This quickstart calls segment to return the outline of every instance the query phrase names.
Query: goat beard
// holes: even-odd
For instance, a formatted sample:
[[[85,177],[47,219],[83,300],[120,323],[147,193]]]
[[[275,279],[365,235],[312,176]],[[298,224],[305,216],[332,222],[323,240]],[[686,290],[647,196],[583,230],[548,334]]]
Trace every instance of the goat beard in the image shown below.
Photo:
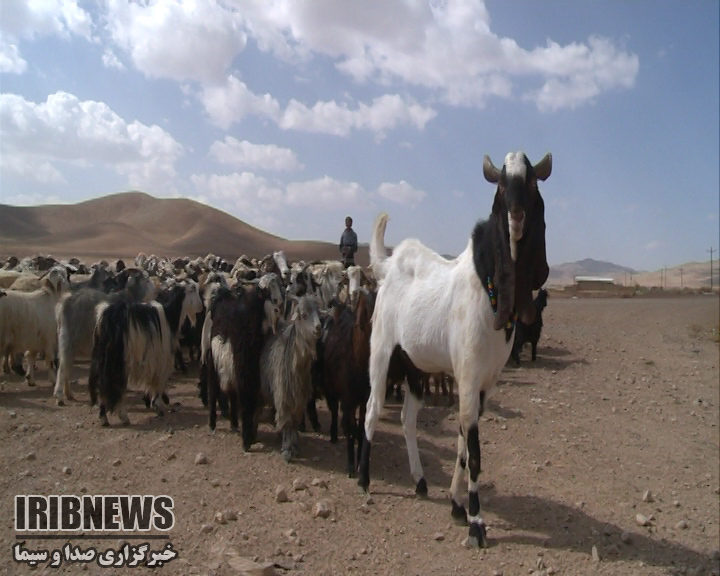
[[[499,218],[495,221],[499,225],[495,226],[494,249],[495,255],[494,260],[495,266],[493,282],[496,287],[497,305],[494,321],[494,330],[504,329],[510,320],[513,310],[515,298],[515,291],[516,265],[512,258],[510,246],[509,226],[506,218]]]
[[[516,282],[515,305],[519,320],[526,324],[531,324],[535,321],[536,311],[531,291],[540,289],[546,281],[549,274],[549,269],[546,256],[545,237],[544,204],[542,198],[538,196],[530,224],[523,235],[523,239],[518,243],[518,258],[516,264]]]
[[[546,259],[545,237],[544,204],[539,194],[531,219],[526,214],[526,228],[521,239],[515,242],[511,240],[507,218],[497,218],[494,237],[495,267],[493,281],[497,289],[497,309],[494,321],[494,330],[500,330],[507,327],[516,312],[519,320],[525,324],[532,324],[536,315],[536,310],[533,302],[532,291],[540,289],[547,279],[549,271]],[[516,259],[512,258],[511,242],[515,243]]]

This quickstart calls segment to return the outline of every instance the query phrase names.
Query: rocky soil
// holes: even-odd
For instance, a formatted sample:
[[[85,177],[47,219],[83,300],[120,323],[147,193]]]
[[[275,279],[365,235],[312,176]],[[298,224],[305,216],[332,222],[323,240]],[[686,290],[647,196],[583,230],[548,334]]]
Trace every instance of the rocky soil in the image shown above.
[[[301,435],[302,458],[287,465],[279,455],[279,440],[269,424],[261,425],[258,444],[247,454],[225,420],[219,420],[217,435],[208,434],[207,415],[196,395],[194,365],[188,376],[176,375],[170,394],[177,411],[159,419],[144,407],[137,392],[130,393],[130,428],[121,427],[111,414],[111,428],[101,428],[87,400],[85,363],[78,367],[77,402],[56,408],[44,370],[33,389],[15,375],[0,375],[0,520],[0,574],[144,573],[147,569],[107,569],[68,563],[55,570],[42,563],[35,570],[13,562],[15,494],[167,494],[174,498],[176,524],[169,539],[180,556],[156,571],[167,574],[234,574],[529,575],[615,575],[718,574],[720,553],[720,370],[717,296],[691,296],[671,298],[558,298],[549,300],[537,362],[531,363],[527,348],[520,367],[507,366],[481,421],[482,465],[481,507],[489,528],[490,548],[479,550],[462,547],[468,530],[452,523],[448,495],[455,455],[456,409],[429,398],[419,417],[419,445],[430,494],[425,500],[415,498],[400,423],[400,403],[387,403],[373,446],[371,494],[369,500],[344,473],[344,442],[333,446],[328,439],[329,415],[319,404],[323,433]],[[82,547],[120,547],[119,539],[100,541],[67,537]],[[26,541],[28,547],[60,548],[64,541]],[[153,541],[150,548],[159,549],[165,542]]]

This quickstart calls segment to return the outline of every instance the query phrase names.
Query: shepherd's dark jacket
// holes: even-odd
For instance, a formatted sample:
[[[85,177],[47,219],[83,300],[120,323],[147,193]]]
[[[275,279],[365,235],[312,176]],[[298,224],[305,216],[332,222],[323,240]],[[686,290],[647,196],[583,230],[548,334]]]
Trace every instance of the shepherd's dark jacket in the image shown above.
[[[339,246],[340,253],[343,254],[342,260],[345,265],[354,265],[354,256],[358,248],[358,244],[357,235],[352,228],[346,228],[342,233]],[[343,253],[343,247],[350,247],[350,252],[347,257]]]

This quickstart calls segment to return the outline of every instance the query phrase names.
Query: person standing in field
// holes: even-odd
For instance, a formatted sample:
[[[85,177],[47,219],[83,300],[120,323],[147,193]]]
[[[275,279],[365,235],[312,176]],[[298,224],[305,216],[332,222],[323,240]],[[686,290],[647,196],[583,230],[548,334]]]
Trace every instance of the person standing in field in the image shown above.
[[[342,256],[342,261],[345,268],[355,265],[354,256],[358,248],[357,234],[352,228],[353,219],[347,215],[345,222],[346,227],[341,236],[339,247],[340,252]]]

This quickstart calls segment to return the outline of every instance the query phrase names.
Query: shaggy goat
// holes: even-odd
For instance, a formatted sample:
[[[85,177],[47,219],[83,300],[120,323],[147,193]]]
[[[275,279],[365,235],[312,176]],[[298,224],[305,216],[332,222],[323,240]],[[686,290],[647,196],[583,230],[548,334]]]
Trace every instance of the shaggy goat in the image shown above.
[[[480,467],[479,417],[483,411],[487,395],[495,385],[511,351],[515,317],[531,324],[535,315],[531,291],[541,287],[548,275],[545,247],[544,204],[536,183],[550,177],[552,162],[549,153],[534,167],[522,152],[508,154],[501,169],[496,168],[488,156],[484,157],[483,170],[486,181],[498,184],[490,218],[476,225],[465,249],[457,258],[449,261],[412,238],[401,242],[388,258],[383,244],[388,215],[383,213],[376,219],[371,238],[370,253],[373,272],[380,284],[373,319],[370,366],[371,393],[368,402],[358,484],[366,491],[370,485],[369,464],[372,438],[384,403],[388,366],[393,351],[398,344],[412,365],[427,373],[448,372],[455,376],[458,384],[460,429],[455,469],[451,487],[452,514],[458,521],[469,522],[469,545],[486,546],[486,527],[480,513],[478,486]],[[427,489],[417,448],[416,425],[420,394],[411,388],[405,395],[402,418],[411,471],[418,495],[426,495]],[[467,463],[469,515],[461,504],[460,482]]]
[[[77,357],[90,357],[93,349],[93,337],[96,321],[96,307],[102,303],[110,303],[123,299],[133,302],[150,301],[156,296],[155,287],[144,270],[133,268],[126,268],[116,278],[122,288],[119,292],[108,294],[104,291],[91,288],[85,288],[67,294],[60,302],[56,309],[59,361],[57,377],[53,394],[59,407],[64,405],[64,399],[73,400],[70,386],[70,376],[74,362]]]
[[[216,407],[219,391],[223,391],[228,398],[231,426],[233,430],[238,430],[238,407],[241,411],[243,447],[247,452],[255,440],[257,432],[257,417],[262,407],[260,385],[260,358],[268,333],[277,329],[280,306],[274,302],[282,300],[282,293],[279,280],[275,274],[269,274],[247,287],[240,285],[233,289],[219,288],[212,300],[205,322],[210,321],[209,346],[203,352],[207,367],[203,372],[210,410],[209,425],[213,433],[216,427]]]
[[[313,296],[308,294],[298,299],[289,323],[268,339],[263,348],[260,361],[261,388],[264,401],[274,407],[276,427],[282,431],[282,443],[281,452],[286,461],[298,455],[298,428],[313,390],[310,374],[312,362],[315,358],[316,343],[321,331],[321,324],[317,304]]]
[[[138,386],[152,398],[159,416],[164,413],[154,400],[162,396],[173,370],[173,358],[176,345],[176,336],[181,320],[188,316],[193,319],[199,305],[199,298],[193,286],[188,287],[177,285],[171,291],[165,303],[131,303],[125,299],[120,299],[111,304],[105,303],[99,304],[96,309],[97,321],[93,337],[93,349],[88,384],[92,406],[99,402],[100,408],[99,416],[102,426],[108,426],[107,411],[113,412],[117,409],[122,423],[127,426],[129,422],[124,404],[124,396],[129,384]]]
[[[530,324],[526,324],[521,321],[517,321],[513,347],[511,355],[517,366],[520,366],[520,353],[525,343],[531,343],[531,355],[532,361],[535,361],[537,356],[537,345],[540,338],[541,332],[543,326],[542,313],[547,304],[548,292],[544,289],[540,289],[535,299],[534,303],[536,311],[536,315],[534,321]]]
[[[54,310],[57,303],[68,284],[65,267],[60,266],[52,268],[41,277],[42,288],[32,292],[23,292],[8,290],[4,292],[5,296],[0,299],[0,356],[4,359],[17,353],[25,353],[28,365],[25,377],[30,386],[35,386],[34,365],[37,354],[42,353],[51,373],[50,377],[54,380],[54,372],[57,348],[57,327]]]

